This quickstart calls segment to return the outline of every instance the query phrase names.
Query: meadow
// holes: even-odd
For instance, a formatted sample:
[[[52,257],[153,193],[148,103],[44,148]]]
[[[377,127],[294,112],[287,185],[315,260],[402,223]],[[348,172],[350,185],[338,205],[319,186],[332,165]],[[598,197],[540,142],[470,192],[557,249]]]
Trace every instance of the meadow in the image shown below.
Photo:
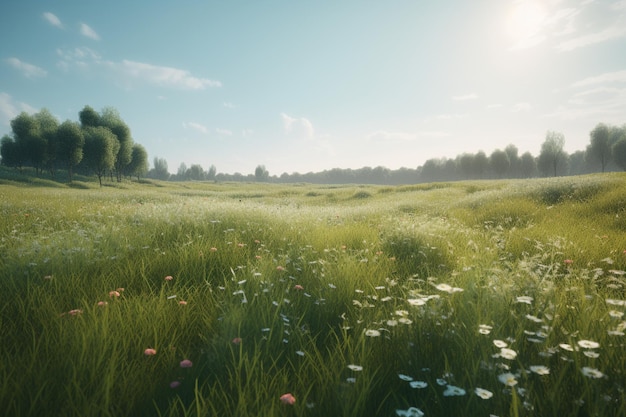
[[[8,180],[0,184],[0,327],[0,409],[8,416],[428,416],[626,416],[626,174],[610,174],[546,179],[456,182],[390,187],[204,183],[127,182],[101,187],[87,180],[64,184],[42,181],[26,184]]]

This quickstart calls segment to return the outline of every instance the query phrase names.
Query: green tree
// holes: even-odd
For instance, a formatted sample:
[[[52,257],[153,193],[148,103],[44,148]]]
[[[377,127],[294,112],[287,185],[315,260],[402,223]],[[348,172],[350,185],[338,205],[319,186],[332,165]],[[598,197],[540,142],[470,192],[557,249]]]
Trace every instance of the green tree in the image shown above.
[[[502,178],[510,168],[510,160],[507,152],[498,149],[493,151],[489,158],[489,162],[492,169],[498,178]]]
[[[24,158],[22,152],[18,143],[14,139],[7,135],[4,135],[0,142],[0,153],[2,165],[10,167],[14,167],[21,170],[23,163]]]
[[[613,157],[616,164],[622,169],[626,172],[626,136],[615,143],[612,148]]]
[[[166,160],[163,158],[154,157],[154,163],[153,174],[155,178],[162,180],[168,180],[170,176],[168,169],[168,165]]]
[[[35,167],[37,176],[46,158],[47,150],[47,143],[44,137],[41,133],[40,127],[37,119],[25,112],[21,112],[16,118],[11,121],[11,125],[14,136],[24,160],[34,167]]]
[[[592,161],[598,161],[600,164],[602,172],[605,172],[606,165],[609,163],[611,156],[611,147],[609,142],[610,136],[610,129],[606,124],[600,123],[590,132],[590,144],[587,148],[587,156]]]
[[[145,175],[148,171],[148,155],[146,149],[142,145],[138,144],[134,144],[132,149],[131,160],[127,168],[129,175],[135,175],[139,182],[140,176]]]
[[[79,113],[79,118],[82,128],[93,127],[97,127],[102,125],[99,113],[89,106],[85,106]]]
[[[85,142],[83,131],[78,123],[67,120],[58,127],[56,134],[56,143],[57,141],[56,153],[57,159],[67,167],[69,181],[72,182],[73,168],[81,162],[83,158],[83,149]]]
[[[526,152],[520,156],[520,175],[524,178],[529,178],[534,177],[537,170],[537,163],[535,158],[530,152]]]
[[[38,160],[41,167],[47,167],[52,175],[54,176],[57,143],[56,139],[56,135],[59,124],[58,120],[45,108],[33,115],[33,116],[39,128],[39,132],[41,136],[40,145],[42,148],[40,151],[41,155]]]
[[[205,176],[203,168],[198,164],[192,164],[187,172],[187,177],[191,180],[197,181],[204,180],[204,176]]]
[[[520,165],[521,161],[520,160],[518,148],[514,144],[509,144],[504,150],[508,156],[510,165],[509,168],[509,177],[513,177],[515,178],[519,177],[520,173]]]
[[[264,165],[258,165],[255,170],[255,180],[258,182],[267,182],[269,179],[269,173],[267,169],[266,169]]]
[[[123,173],[131,161],[132,155],[133,141],[130,129],[126,123],[121,118],[118,111],[111,107],[107,107],[102,110],[100,120],[103,126],[105,126],[111,130],[116,137],[119,143],[118,151],[115,158],[114,169],[116,173],[117,181],[121,182]]]
[[[563,174],[567,164],[567,155],[564,149],[565,139],[562,133],[551,131],[547,131],[546,138],[541,147],[541,151],[537,163],[539,169],[545,176],[552,175],[556,177],[559,173]]]
[[[211,165],[208,171],[206,176],[207,178],[207,180],[214,181],[216,177],[217,171],[215,165]]]
[[[85,138],[84,153],[84,159],[86,164],[97,176],[99,180],[100,186],[102,186],[102,178],[108,171],[113,169],[117,152],[119,148],[119,144],[115,135],[106,127],[101,126],[99,127],[87,127],[84,131]]]

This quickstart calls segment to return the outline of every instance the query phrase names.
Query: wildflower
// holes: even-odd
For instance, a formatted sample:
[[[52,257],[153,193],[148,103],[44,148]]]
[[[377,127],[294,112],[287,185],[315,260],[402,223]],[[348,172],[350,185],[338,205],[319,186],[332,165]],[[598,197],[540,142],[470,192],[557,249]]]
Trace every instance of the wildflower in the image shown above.
[[[144,350],[144,354],[147,356],[152,356],[156,354],[158,352],[154,349],[152,348],[148,348]]]
[[[403,374],[398,374],[398,375],[401,380],[409,382],[413,380],[414,379],[410,376]]]
[[[584,351],[583,354],[588,357],[591,358],[598,358],[600,354],[594,351]]]
[[[525,303],[531,305],[533,300],[533,297],[527,296],[519,296],[517,297],[516,298],[516,302],[521,303]]]
[[[182,384],[178,381],[173,381],[168,385],[173,389],[177,388]]]
[[[534,366],[530,366],[530,370],[535,373],[539,375],[548,375],[550,372],[549,368],[545,367],[547,366],[539,365],[532,365]]]
[[[589,340],[579,340],[577,343],[580,347],[588,349],[594,349],[599,347],[600,346],[599,343]]]
[[[74,316],[79,315],[83,313],[83,310],[81,309],[73,309],[68,312],[68,314]]]
[[[406,410],[396,409],[396,415],[402,417],[422,417],[424,416],[424,412],[419,409],[415,407],[410,407],[410,408]]]
[[[179,305],[187,305],[187,301],[183,300],[181,300],[180,302],[179,300]]]
[[[53,276],[51,275],[47,275],[42,279],[47,280],[52,280]]]
[[[180,362],[180,367],[183,368],[191,368],[193,365],[192,361],[188,360],[189,359],[185,359]]]
[[[112,291],[109,292],[109,297],[112,298],[116,298],[120,297],[120,292],[116,290]]]
[[[169,281],[173,280],[173,277],[170,275],[166,276],[164,279],[165,281]]]
[[[563,343],[558,346],[564,350],[570,351],[574,351],[574,349],[571,345]]]
[[[283,404],[290,405],[294,405],[296,401],[296,399],[291,393],[287,393],[280,396],[280,400]]]
[[[348,368],[353,371],[358,372],[362,371],[363,369],[363,367],[359,365],[351,364],[347,366],[349,367]]]
[[[451,294],[457,292],[462,292],[463,290],[462,288],[454,287],[444,283],[443,283],[436,285],[435,288],[440,291],[446,292]]]
[[[100,301],[96,304],[101,307],[108,305],[108,302],[104,301]]]
[[[542,323],[543,321],[543,320],[533,315],[528,314],[524,317],[536,323]]]
[[[398,321],[400,323],[405,324],[407,325],[412,324],[412,320],[409,319],[405,317],[401,317]]]
[[[242,342],[242,338],[238,337],[234,337],[236,338],[233,338],[231,342],[236,345],[238,345]]]
[[[300,290],[298,291],[304,290],[303,286],[298,284],[297,283],[294,287],[295,290]]]
[[[474,392],[475,392],[476,395],[483,399],[488,399],[492,397],[493,395],[493,393],[492,392],[482,388],[480,388],[476,387]]]
[[[386,321],[386,324],[391,327],[397,326],[398,322],[398,321],[394,319],[391,319]]]
[[[422,389],[427,387],[429,385],[424,381],[412,381],[408,384],[412,387],[410,388],[418,389]]]
[[[499,381],[505,385],[510,387],[515,386],[518,382],[516,379],[514,374],[510,373],[503,373],[498,376]]]
[[[507,343],[501,340],[494,340],[493,343],[496,347],[500,348],[504,348],[508,346]]]
[[[485,335],[491,334],[490,333],[492,329],[492,326],[482,324],[480,325],[479,326],[479,333]]]
[[[407,299],[407,302],[412,306],[422,306],[426,304],[426,300],[422,298],[417,298],[419,299]]]
[[[447,385],[446,389],[443,394],[443,395],[447,397],[450,396],[463,396],[467,393],[466,392],[465,390],[459,387],[451,385]]]
[[[607,299],[604,301],[608,304],[618,306],[626,306],[626,300],[608,299]]]
[[[305,355],[305,352],[303,351],[297,350],[299,351],[294,352],[298,355],[302,357],[306,356]]]
[[[569,259],[566,259],[562,262],[564,262],[564,264],[569,266],[569,265],[573,264],[573,260]]]
[[[211,252],[216,252],[218,249],[216,247],[212,247],[208,250]]]
[[[377,337],[381,335],[381,332],[378,330],[373,329],[369,329],[365,331],[365,335],[371,337]]]
[[[609,316],[616,319],[621,319],[624,315],[624,313],[619,311],[614,310],[610,310],[612,311],[609,311]]]
[[[346,378],[346,382],[351,383],[356,383],[356,378],[352,377],[348,377],[350,378]]]
[[[502,357],[506,359],[512,360],[516,358],[517,354],[518,353],[513,350],[508,348],[501,348],[500,355]]]
[[[285,269],[285,267],[279,265],[279,266],[276,267],[276,270],[279,271],[284,271]]]
[[[584,376],[592,378],[597,379],[604,377],[604,375],[602,372],[595,368],[587,367],[583,367],[581,370]]]

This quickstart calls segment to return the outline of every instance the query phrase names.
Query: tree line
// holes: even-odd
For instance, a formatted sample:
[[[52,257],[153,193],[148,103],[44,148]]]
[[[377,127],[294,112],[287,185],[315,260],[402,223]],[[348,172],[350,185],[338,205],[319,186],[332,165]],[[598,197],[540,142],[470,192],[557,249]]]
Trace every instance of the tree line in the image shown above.
[[[123,177],[134,176],[140,177],[148,171],[148,158],[146,150],[142,145],[134,143],[130,129],[113,107],[106,107],[99,113],[89,106],[85,106],[79,113],[79,122],[67,120],[61,124],[46,108],[32,115],[23,112],[10,122],[12,131],[10,135],[3,136],[0,142],[0,153],[2,165],[19,169],[29,166],[34,168],[37,176],[46,170],[54,179],[57,169],[62,168],[66,170],[70,182],[75,172],[97,175],[101,187],[103,177],[109,175],[120,183]]]
[[[264,165],[257,166],[254,173],[246,175],[239,173],[229,174],[217,173],[214,164],[206,172],[198,163],[189,167],[183,163],[179,166],[177,173],[170,175],[167,168],[167,162],[163,159],[155,158],[154,167],[147,176],[153,178],[175,181],[195,180],[290,183],[299,182],[326,184],[352,183],[357,184],[408,184],[424,182],[451,181],[470,179],[524,178],[575,175],[607,171],[626,170],[626,124],[622,126],[615,126],[599,123],[590,133],[590,142],[585,149],[569,154],[564,150],[565,138],[561,132],[548,131],[537,157],[528,152],[520,155],[517,147],[512,144],[503,149],[496,149],[488,155],[483,151],[461,154],[454,158],[432,158],[416,168],[403,168],[392,170],[382,166],[353,169],[336,168],[319,172],[283,174],[271,176]]]

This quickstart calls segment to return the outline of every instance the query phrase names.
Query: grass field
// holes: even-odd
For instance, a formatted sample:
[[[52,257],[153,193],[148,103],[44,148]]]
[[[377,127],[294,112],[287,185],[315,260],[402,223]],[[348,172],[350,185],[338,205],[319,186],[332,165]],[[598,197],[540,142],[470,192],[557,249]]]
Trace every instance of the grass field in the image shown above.
[[[6,179],[0,186],[0,278],[2,342],[0,346],[0,409],[8,416],[519,416],[626,416],[626,274],[626,174],[608,174],[551,179],[461,182],[387,187],[188,183],[123,183],[101,188],[88,181],[60,184],[42,180],[29,185]]]

